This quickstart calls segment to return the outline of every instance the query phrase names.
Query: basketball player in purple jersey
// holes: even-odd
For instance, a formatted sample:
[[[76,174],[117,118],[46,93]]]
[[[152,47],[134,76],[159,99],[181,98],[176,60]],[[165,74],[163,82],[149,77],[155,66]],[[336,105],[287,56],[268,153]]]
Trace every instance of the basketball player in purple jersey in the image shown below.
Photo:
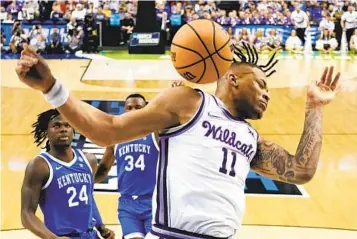
[[[49,110],[40,114],[37,121],[33,124],[35,143],[39,145],[48,138],[46,145],[46,151],[41,152],[36,158],[29,163],[26,169],[22,188],[21,205],[21,219],[24,226],[33,233],[41,238],[80,238],[97,239],[97,231],[92,229],[95,225],[103,238],[113,239],[115,234],[101,223],[101,219],[93,197],[93,188],[94,182],[93,173],[95,173],[97,168],[97,162],[93,154],[84,153],[71,147],[72,139],[74,133],[73,129],[65,119],[61,116],[57,110]],[[35,215],[38,204],[44,214],[44,223]],[[96,223],[92,222],[95,217]]]
[[[300,141],[295,154],[291,154],[281,146],[262,138],[245,119],[261,119],[267,107],[270,98],[268,93],[267,78],[273,73],[272,69],[276,62],[271,58],[266,65],[258,65],[258,55],[254,49],[247,49],[247,56],[237,49],[236,56],[241,60],[234,62],[222,78],[217,79],[217,88],[214,95],[187,87],[177,87],[163,91],[142,109],[120,115],[109,115],[75,98],[52,74],[45,60],[26,45],[16,68],[19,79],[29,86],[42,92],[47,100],[64,115],[69,122],[84,135],[98,145],[109,146],[142,138],[152,132],[160,132],[160,151],[153,205],[153,223],[151,232],[145,238],[177,238],[181,239],[216,238],[231,238],[241,226],[245,209],[245,199],[244,195],[245,181],[250,169],[271,179],[297,184],[305,184],[314,177],[319,160],[323,137],[322,128],[324,107],[335,98],[341,73],[333,74],[334,69],[326,67],[320,79],[311,83],[308,87],[305,109],[305,121]]]

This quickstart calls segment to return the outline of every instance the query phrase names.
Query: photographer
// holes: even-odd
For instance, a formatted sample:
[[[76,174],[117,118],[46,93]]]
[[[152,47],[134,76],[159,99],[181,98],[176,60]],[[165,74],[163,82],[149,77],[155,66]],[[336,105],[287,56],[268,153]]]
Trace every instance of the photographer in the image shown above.
[[[42,32],[42,26],[40,25],[35,25],[31,31],[29,36],[30,42],[30,46],[34,48],[32,49],[35,49],[37,53],[41,53],[45,52],[46,46],[46,40]]]
[[[93,17],[91,14],[85,16],[84,30],[83,49],[84,52],[89,52],[87,53],[93,52],[97,52],[98,44],[98,36],[95,22]]]
[[[16,54],[20,53],[23,49],[22,43],[27,43],[27,40],[23,34],[22,35],[20,31],[15,31],[10,40],[10,48],[12,52],[12,53]]]
[[[125,14],[125,18],[122,20],[121,21],[121,40],[122,38],[121,44],[125,44],[128,42],[129,38],[133,31],[134,27],[134,21],[130,13],[126,12]]]

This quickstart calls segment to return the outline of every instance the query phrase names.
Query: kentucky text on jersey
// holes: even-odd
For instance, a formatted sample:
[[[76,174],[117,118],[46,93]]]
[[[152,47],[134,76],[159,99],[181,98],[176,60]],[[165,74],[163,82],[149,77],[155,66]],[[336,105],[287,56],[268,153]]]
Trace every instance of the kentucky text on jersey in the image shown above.
[[[206,120],[202,122],[202,124],[203,128],[207,128],[208,129],[205,135],[207,137],[211,137],[214,139],[227,144],[233,147],[234,147],[243,155],[248,159],[251,157],[254,152],[252,144],[246,144],[236,139],[236,133],[232,132],[228,129],[222,129],[222,127],[221,126],[217,127],[216,125],[210,123],[210,122]]]
[[[58,187],[59,189],[65,186],[73,184],[82,184],[83,182],[86,183],[92,183],[92,177],[90,174],[86,173],[70,173],[57,178]]]
[[[150,154],[150,150],[151,146],[143,144],[129,144],[119,148],[119,156],[122,157],[123,155],[135,152],[146,153],[146,154]]]

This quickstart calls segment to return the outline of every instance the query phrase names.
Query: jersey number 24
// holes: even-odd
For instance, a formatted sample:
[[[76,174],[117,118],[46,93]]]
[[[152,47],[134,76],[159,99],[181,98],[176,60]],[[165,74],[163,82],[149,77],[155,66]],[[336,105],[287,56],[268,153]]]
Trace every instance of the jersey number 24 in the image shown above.
[[[83,185],[79,193],[78,198],[76,198],[77,194],[77,191],[75,187],[68,187],[66,192],[68,193],[66,194],[71,194],[71,195],[68,201],[68,206],[70,207],[74,207],[79,206],[79,201],[84,202],[86,203],[84,204],[88,204],[87,187],[86,185]]]

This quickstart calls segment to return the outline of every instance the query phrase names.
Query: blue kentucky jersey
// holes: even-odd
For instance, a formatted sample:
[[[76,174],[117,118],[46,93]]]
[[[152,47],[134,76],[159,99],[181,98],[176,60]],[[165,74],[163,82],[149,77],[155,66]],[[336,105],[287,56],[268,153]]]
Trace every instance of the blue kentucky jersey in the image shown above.
[[[76,149],[73,149],[74,157],[72,161],[68,163],[59,160],[46,152],[42,152],[39,156],[43,158],[48,163],[50,170],[50,175],[48,181],[43,187],[41,192],[39,205],[44,215],[44,220],[46,227],[56,235],[62,235],[72,233],[83,233],[92,228],[92,212],[93,174],[90,164],[84,154],[80,151]]]
[[[158,156],[158,147],[153,133],[141,139],[121,144],[117,144],[114,151],[117,164],[118,186],[118,191],[123,195],[134,195],[138,196],[143,195],[152,194],[156,183],[156,171]]]

